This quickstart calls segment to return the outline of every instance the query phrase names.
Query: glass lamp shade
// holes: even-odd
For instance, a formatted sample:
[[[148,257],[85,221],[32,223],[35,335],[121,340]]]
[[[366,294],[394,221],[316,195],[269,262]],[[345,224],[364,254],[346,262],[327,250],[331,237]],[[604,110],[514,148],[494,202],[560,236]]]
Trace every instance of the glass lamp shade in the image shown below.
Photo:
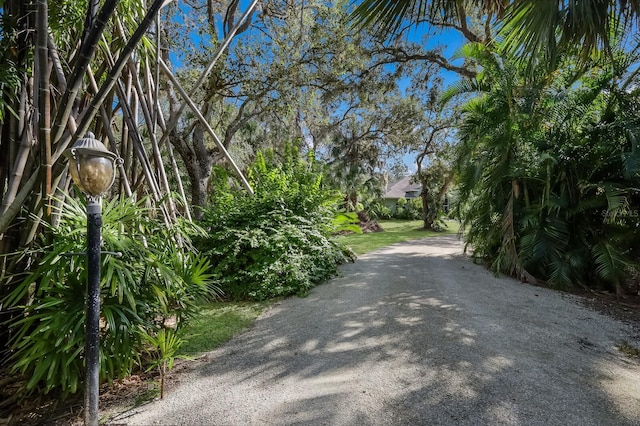
[[[72,147],[65,151],[65,155],[69,158],[69,170],[74,183],[85,193],[95,197],[99,196],[108,190],[114,182],[115,176],[115,164],[117,156],[113,153],[107,150],[105,146],[99,140],[95,139],[93,134],[89,131],[84,138],[78,140]]]
[[[100,195],[107,191],[111,186],[114,180],[115,169],[113,160],[103,157],[99,157],[91,155],[87,155],[77,154],[78,159],[70,159],[70,173],[75,184],[85,193],[94,196]]]

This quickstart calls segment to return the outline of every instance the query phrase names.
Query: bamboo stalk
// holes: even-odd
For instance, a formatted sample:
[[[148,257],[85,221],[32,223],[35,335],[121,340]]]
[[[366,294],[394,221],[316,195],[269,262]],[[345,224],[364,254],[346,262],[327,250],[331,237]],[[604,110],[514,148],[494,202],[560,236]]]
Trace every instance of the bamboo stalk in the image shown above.
[[[99,8],[100,0],[89,0],[87,7],[87,11],[82,39],[83,43],[88,35],[91,28],[93,27],[97,13]]]
[[[22,88],[20,100],[20,104],[18,112],[19,119],[17,129],[15,135],[22,135],[24,129],[27,116],[26,107],[27,100],[28,94],[29,80],[30,79],[26,78],[22,85]]]
[[[117,143],[111,127],[111,121],[108,115],[105,107],[101,104],[100,109],[100,113],[104,129],[110,144],[110,149],[120,157],[118,150]],[[126,196],[131,199],[132,193],[125,170],[123,162],[119,161],[117,164],[120,176],[120,181],[124,188]],[[99,90],[90,66],[87,69],[87,74],[89,78],[91,88],[95,93]]]
[[[123,156],[124,162],[123,166],[125,170],[126,175],[131,177],[132,189],[135,184],[135,156],[133,155],[131,143],[129,143],[128,128],[127,122],[123,119],[122,125],[120,146],[121,144],[121,151],[124,155]],[[120,101],[124,102],[131,103],[132,85],[129,73],[124,76],[125,80],[125,98]],[[133,109],[136,110],[137,106]]]
[[[188,221],[192,222],[193,220],[190,211],[189,203],[186,197],[183,184],[182,179],[180,175],[180,171],[175,158],[171,144],[170,143],[166,145],[167,147],[167,152],[171,163],[172,169],[178,185],[178,190],[184,206],[184,212],[186,216]]]
[[[65,126],[71,113],[75,99],[80,90],[83,77],[97,46],[98,41],[109,19],[115,10],[119,0],[105,0],[103,7],[95,18],[94,25],[83,40],[78,54],[78,58],[71,75],[67,80],[68,85],[60,103],[60,106],[55,118],[55,126],[53,130],[53,141],[55,143],[62,139]],[[60,153],[66,149],[67,142],[60,152]],[[53,159],[57,160],[58,156]]]
[[[156,137],[155,130],[154,120],[151,114],[151,110],[149,100],[146,96],[141,84],[135,64],[130,58],[127,62],[132,83],[137,93],[140,104],[149,132],[151,142],[153,158],[155,163],[160,183],[163,187],[166,194],[170,194],[170,188]],[[168,196],[167,201],[168,210],[170,217],[174,222],[176,218],[175,209],[172,198]],[[124,31],[120,19],[116,16],[116,23],[120,35],[124,37]],[[149,71],[148,67],[145,67],[145,75],[148,75]],[[109,52],[105,52],[108,58],[110,57]],[[152,91],[150,86],[148,92]]]
[[[20,119],[18,121],[16,130],[21,142],[15,157],[11,156],[13,160],[13,169],[9,178],[6,190],[0,208],[0,216],[7,214],[9,207],[14,201],[24,174],[31,147],[33,146],[34,141],[29,139],[24,131],[26,119],[28,115],[26,109],[28,81],[24,81],[23,87],[21,95],[19,115]]]
[[[51,222],[52,226],[56,227],[59,225],[61,216],[60,212],[61,212],[59,204],[65,195],[69,193],[69,188],[71,181],[69,177],[68,168],[68,162],[67,165],[59,176],[56,186],[56,190],[54,192],[53,199],[56,200],[55,207],[51,216]]]
[[[31,193],[37,181],[38,174],[34,172],[16,195],[13,202],[6,207],[0,215],[0,234],[3,234],[8,228],[22,207],[26,199]]]
[[[21,231],[20,247],[26,247],[35,237],[40,224],[43,213],[43,202],[44,200],[41,193],[31,193],[32,198],[31,207],[29,210],[31,213],[27,219],[26,224],[22,227]],[[23,232],[26,228],[27,232]]]
[[[24,129],[24,124],[28,115],[26,110],[26,106],[29,89],[28,78],[23,78],[23,82],[21,86],[20,97],[18,109],[18,119],[12,114],[7,115],[8,120],[6,132],[8,137],[5,138],[3,144],[8,152],[4,152],[7,168],[5,174],[6,183],[5,190],[0,198],[0,214],[2,213],[5,203],[11,203],[17,192],[24,169],[20,172],[20,178],[17,182],[13,179],[11,173],[14,172],[15,166],[24,148],[20,144],[17,149],[14,143],[10,143],[11,141],[22,140],[22,136]],[[5,185],[5,179],[1,183]]]
[[[137,109],[132,110],[128,102],[120,102],[122,109],[123,115],[128,123],[129,130],[129,134],[133,135],[134,151],[139,160],[150,188],[155,201],[161,206],[162,194],[155,176],[152,171],[147,154],[142,143],[142,138],[139,133],[135,116]],[[137,69],[130,67],[128,75],[134,88],[139,81],[137,78]],[[121,100],[125,99],[126,93],[119,80],[115,85],[119,96]],[[165,212],[165,209],[162,209],[168,217],[164,217],[167,224],[175,220],[175,212],[171,209]],[[110,52],[106,51],[104,53],[108,63],[112,63],[113,59]],[[140,99],[140,95],[136,89],[137,99]],[[141,103],[144,112],[146,104]],[[120,20],[115,20],[118,24]]]
[[[103,102],[116,83],[134,49],[153,21],[160,8],[164,4],[163,0],[155,0],[147,12],[143,20],[129,40],[111,70],[105,82],[91,102],[83,114],[78,128],[81,133],[86,132],[91,122],[99,109],[99,105]]]
[[[134,118],[134,114],[127,102],[121,102],[123,117],[128,121],[129,133],[133,141],[133,151],[138,159],[139,163],[142,168],[143,172],[151,191],[154,200],[164,213],[165,224],[170,225],[170,218],[169,214],[163,206],[161,194],[156,178],[151,168],[146,151],[142,142],[142,138],[139,133]],[[121,99],[124,97],[124,90],[118,81],[116,88]]]
[[[47,39],[48,47],[48,52],[51,60],[58,84],[58,89],[62,92],[66,91],[67,86],[66,79],[58,53],[54,40],[50,32]]]
[[[160,114],[159,103],[159,95],[160,67],[157,60],[154,69],[155,76],[154,74],[156,84],[155,85],[153,93],[154,115],[154,132],[155,132],[159,117],[157,116]],[[156,58],[161,58],[161,22],[160,17],[161,16],[157,15],[155,24],[156,32]]]
[[[170,189],[160,150],[154,127],[155,127],[148,100],[144,96],[144,92],[137,74],[133,74],[133,80],[139,99],[144,99],[144,102],[141,102],[141,108],[145,117],[145,120],[148,124],[153,155],[160,180],[166,193],[170,194]],[[169,212],[175,221],[175,207],[172,198],[168,197],[168,202]],[[149,73],[148,67],[145,70],[145,74]],[[150,87],[148,91],[152,91]]]
[[[142,139],[133,120],[133,114],[128,104],[126,103],[122,103],[123,109],[123,117],[128,121],[130,134],[133,138],[134,148],[133,150],[137,157],[141,166],[155,202],[161,207],[161,196],[160,191],[157,185],[157,181],[151,169],[147,154],[143,144]],[[165,221],[168,226],[170,222],[165,211]],[[118,91],[123,92],[123,89],[118,86]]]
[[[175,77],[161,58],[157,58],[162,70],[167,76],[196,116],[200,122],[214,140],[218,148],[230,163],[233,169],[242,182],[244,186],[251,195],[253,195],[253,191],[250,185],[239,168],[207,121],[193,101],[185,91]]]
[[[168,154],[174,175],[176,179],[180,196],[182,200],[184,207],[184,212],[187,218],[191,223],[192,217],[190,211],[189,204],[185,194],[184,188],[179,168],[176,161],[173,151],[171,143],[166,144]],[[162,111],[160,107],[158,98],[156,98],[156,109],[158,113],[158,121],[160,126],[163,132],[166,127],[166,123],[164,121],[164,117]],[[160,85],[156,85],[157,88]]]

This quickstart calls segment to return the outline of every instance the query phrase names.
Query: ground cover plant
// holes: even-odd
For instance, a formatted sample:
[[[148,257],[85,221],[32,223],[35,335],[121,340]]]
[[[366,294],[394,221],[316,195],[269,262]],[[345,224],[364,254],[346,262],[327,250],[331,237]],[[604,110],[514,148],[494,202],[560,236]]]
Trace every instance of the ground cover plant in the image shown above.
[[[217,294],[208,273],[208,261],[197,254],[189,242],[190,235],[201,231],[191,223],[168,228],[154,217],[154,211],[126,199],[106,202],[103,211],[103,252],[122,253],[122,257],[106,253],[102,258],[100,353],[100,378],[109,382],[129,375],[136,368],[143,368],[150,363],[171,359],[180,342],[177,333],[197,311],[200,304]],[[53,390],[72,395],[80,389],[84,370],[83,354],[85,337],[84,326],[86,291],[86,259],[79,254],[86,250],[86,217],[84,204],[68,197],[62,202],[59,225],[50,227],[48,235],[38,247],[42,261],[28,272],[10,277],[15,289],[1,302],[8,312],[13,314],[9,324],[11,332],[9,364],[13,373],[25,378],[23,390],[48,392]]]

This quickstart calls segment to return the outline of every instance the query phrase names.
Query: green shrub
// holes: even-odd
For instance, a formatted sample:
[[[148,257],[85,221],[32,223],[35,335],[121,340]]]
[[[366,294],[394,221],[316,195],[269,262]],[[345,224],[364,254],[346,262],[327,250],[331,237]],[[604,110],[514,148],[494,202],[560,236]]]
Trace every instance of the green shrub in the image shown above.
[[[306,161],[300,159],[296,150],[290,150],[279,163],[271,156],[259,155],[248,175],[256,195],[250,196],[232,191],[224,174],[216,173],[221,177],[211,206],[205,211],[203,225],[209,232],[208,237],[196,239],[198,247],[210,258],[216,283],[229,299],[240,300],[245,299],[258,300],[305,293],[313,286],[333,276],[337,271],[337,266],[350,259],[353,254],[347,249],[330,239],[335,212],[332,207],[339,198],[339,194],[323,186],[322,175],[317,169],[312,156]]]
[[[392,219],[393,215],[392,211],[386,206],[384,204],[381,200],[372,200],[365,208],[370,218],[374,220],[383,220]]]
[[[363,229],[360,226],[360,219],[357,212],[348,212],[340,211],[335,214],[332,220],[331,224],[332,228],[332,234],[347,233],[352,233],[361,234]]]
[[[103,209],[102,250],[123,253],[121,258],[108,254],[102,256],[101,292],[100,377],[109,381],[129,375],[134,366],[141,364],[140,354],[150,349],[147,342],[167,327],[178,330],[195,311],[200,301],[209,298],[215,291],[208,274],[208,262],[194,253],[189,243],[189,234],[197,231],[197,227],[181,225],[169,230],[160,222],[151,218],[152,211],[128,200],[107,202]],[[86,251],[86,209],[80,202],[68,197],[63,203],[60,225],[50,228],[50,239],[41,246],[42,258],[37,267],[25,274],[3,303],[14,312],[16,320],[10,324],[13,333],[10,362],[14,373],[21,373],[28,378],[26,389],[60,390],[64,393],[76,393],[84,375],[83,356],[85,336],[86,258],[75,254]],[[182,241],[181,247],[175,241]]]
[[[409,199],[401,198],[398,200],[397,209],[394,217],[398,219],[414,220],[423,219],[422,199],[418,197]]]

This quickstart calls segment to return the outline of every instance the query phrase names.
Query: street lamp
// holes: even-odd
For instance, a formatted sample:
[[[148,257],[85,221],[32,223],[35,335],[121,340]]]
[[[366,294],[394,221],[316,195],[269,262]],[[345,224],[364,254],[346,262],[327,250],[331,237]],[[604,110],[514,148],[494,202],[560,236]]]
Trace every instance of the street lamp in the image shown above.
[[[112,185],[115,179],[115,165],[120,159],[106,148],[102,142],[96,139],[93,133],[89,132],[81,139],[63,153],[69,160],[69,169],[73,182],[86,194],[87,202],[87,261],[88,269],[87,290],[85,358],[86,365],[85,398],[85,425],[98,426],[99,370],[99,340],[101,256],[101,197]]]

